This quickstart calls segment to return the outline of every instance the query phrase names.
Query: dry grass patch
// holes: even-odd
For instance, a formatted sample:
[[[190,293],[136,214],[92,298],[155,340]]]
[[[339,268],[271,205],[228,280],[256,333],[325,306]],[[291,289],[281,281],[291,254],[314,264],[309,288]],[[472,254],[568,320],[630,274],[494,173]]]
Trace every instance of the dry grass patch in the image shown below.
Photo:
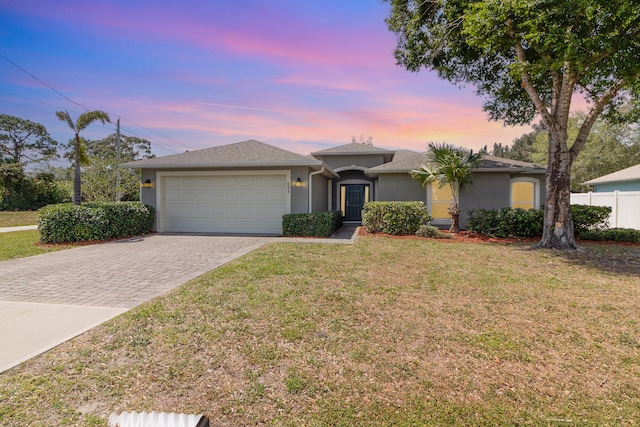
[[[279,425],[556,425],[636,425],[640,396],[640,269],[630,270],[640,257],[638,247],[590,247],[584,252],[568,255],[547,251],[529,251],[518,245],[464,244],[426,240],[401,240],[365,236],[355,245],[278,244],[265,247],[105,324],[0,376],[0,425],[105,425],[108,413],[135,410],[207,413],[217,426],[270,424]],[[628,259],[622,272],[602,267],[604,260]]]

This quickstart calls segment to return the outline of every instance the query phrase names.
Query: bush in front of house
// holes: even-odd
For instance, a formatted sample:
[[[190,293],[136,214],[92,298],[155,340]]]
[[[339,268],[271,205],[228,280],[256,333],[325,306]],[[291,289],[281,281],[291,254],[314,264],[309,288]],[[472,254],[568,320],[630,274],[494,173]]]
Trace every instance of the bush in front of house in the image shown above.
[[[640,243],[640,230],[621,228],[613,228],[604,230],[600,229],[587,230],[580,233],[578,237],[583,240],[598,241],[628,242],[636,243]]]
[[[490,210],[484,209],[474,209],[470,211],[467,230],[495,237],[507,237],[526,238],[542,234],[544,219],[544,209],[538,209],[523,210],[519,208],[514,209],[506,208]],[[582,238],[582,234],[591,230],[604,230],[607,226],[607,219],[611,211],[610,207],[579,205],[572,205],[571,210],[574,223],[574,231],[577,237]]]
[[[41,208],[38,224],[41,243],[52,244],[98,240],[103,240],[140,235],[148,233],[152,230],[155,214],[153,207],[135,202],[122,202],[120,203],[88,203],[80,205],[66,204],[49,205]]]
[[[423,202],[413,201],[409,202],[391,201],[382,202],[377,201],[365,203],[362,212],[362,223],[368,233],[381,233],[393,235],[414,235],[422,225],[428,225],[432,218],[427,207]]]
[[[544,220],[544,211],[541,210],[514,208],[507,207],[499,209],[474,209],[470,211],[469,216],[467,230],[494,237],[507,237],[526,238],[541,234]]]
[[[336,211],[327,211],[322,212],[299,214],[287,214],[283,215],[283,223],[282,227],[284,236],[297,236],[330,237],[333,232],[342,227],[342,216],[340,212]]]
[[[590,230],[604,230],[608,228],[608,218],[612,211],[612,207],[607,206],[572,205],[571,206],[571,212],[574,223],[574,231],[577,237],[583,233]]]
[[[415,232],[416,236],[421,237],[439,239],[452,239],[453,235],[446,233],[442,232],[438,227],[430,225],[423,225]]]

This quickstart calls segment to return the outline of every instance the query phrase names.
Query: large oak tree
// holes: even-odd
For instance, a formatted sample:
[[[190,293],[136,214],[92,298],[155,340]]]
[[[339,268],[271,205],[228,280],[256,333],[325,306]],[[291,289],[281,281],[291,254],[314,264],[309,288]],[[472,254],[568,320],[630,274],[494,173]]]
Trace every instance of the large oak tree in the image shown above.
[[[640,111],[640,2],[628,0],[388,0],[393,8],[386,24],[398,36],[395,55],[398,63],[411,71],[418,71],[424,67],[437,72],[440,77],[460,85],[471,84],[485,100],[484,108],[492,119],[510,125],[531,123],[538,115],[548,130],[548,159],[546,179],[545,226],[539,247],[575,250],[576,246],[570,209],[570,174],[572,164],[584,147],[592,127],[598,117],[604,115],[628,120]],[[575,137],[570,140],[567,129],[572,102],[578,95],[587,101],[586,117]],[[632,105],[631,115],[620,117],[618,107],[628,102]]]

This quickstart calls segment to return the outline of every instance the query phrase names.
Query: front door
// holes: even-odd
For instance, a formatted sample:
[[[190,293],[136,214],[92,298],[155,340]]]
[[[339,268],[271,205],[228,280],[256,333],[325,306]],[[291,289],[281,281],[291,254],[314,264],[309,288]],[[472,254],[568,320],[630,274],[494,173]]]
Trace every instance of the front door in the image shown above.
[[[365,188],[368,185],[362,184],[350,184],[345,186],[345,221],[362,221],[362,209],[365,202]]]

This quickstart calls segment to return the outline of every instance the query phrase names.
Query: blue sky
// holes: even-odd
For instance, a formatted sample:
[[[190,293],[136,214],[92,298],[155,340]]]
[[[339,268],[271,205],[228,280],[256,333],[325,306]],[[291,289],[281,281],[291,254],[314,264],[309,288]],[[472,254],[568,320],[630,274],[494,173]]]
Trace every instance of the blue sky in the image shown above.
[[[394,64],[395,36],[387,30],[384,20],[389,12],[389,4],[374,0],[326,0],[321,2],[240,0],[236,1],[56,1],[31,0],[27,2],[0,1],[0,112],[43,123],[55,139],[64,144],[71,137],[69,129],[55,118],[55,111],[67,109],[75,118],[84,108],[106,110],[114,121],[120,116],[124,133],[150,139],[157,156],[251,139],[257,139],[301,154],[349,142],[352,136],[372,136],[376,146],[423,151],[429,141],[444,141],[477,149],[497,142],[508,144],[531,128],[506,126],[489,120],[472,88],[458,88],[428,72],[411,73]],[[95,125],[89,128],[84,137],[98,139],[114,132],[114,125]],[[74,101],[68,101],[42,82]]]

